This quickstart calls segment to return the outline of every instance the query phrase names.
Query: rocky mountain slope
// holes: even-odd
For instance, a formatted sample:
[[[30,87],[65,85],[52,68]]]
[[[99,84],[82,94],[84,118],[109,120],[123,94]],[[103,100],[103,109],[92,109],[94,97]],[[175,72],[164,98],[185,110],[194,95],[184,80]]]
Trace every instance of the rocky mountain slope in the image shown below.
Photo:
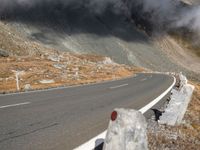
[[[7,28],[11,28],[20,34],[20,37],[9,31],[12,34],[8,34],[8,39],[4,39],[5,35],[1,34],[2,38],[0,45],[0,48],[10,50],[16,54],[32,54],[39,53],[38,45],[41,45],[46,48],[51,49],[82,54],[92,54],[106,56],[110,57],[113,60],[118,63],[138,66],[150,69],[156,71],[174,71],[178,72],[182,71],[192,78],[196,78],[197,74],[199,74],[199,58],[191,59],[194,55],[187,54],[183,57],[182,49],[180,52],[180,43],[173,42],[164,36],[156,38],[153,36],[149,36],[145,29],[135,20],[124,13],[116,13],[108,8],[100,13],[91,12],[91,10],[81,5],[64,6],[58,3],[47,3],[38,5],[29,9],[19,9],[15,8],[12,12],[6,13],[2,13],[1,18],[2,21],[0,25],[6,24],[6,28],[0,28],[6,32]],[[10,36],[16,37],[17,41],[9,40]],[[18,46],[14,49],[12,48],[13,42]],[[18,50],[27,49],[24,51],[19,52]],[[177,55],[173,55],[170,55],[177,52]],[[25,41],[28,39],[31,43]],[[190,66],[187,65],[189,61]],[[8,42],[7,46],[4,45]]]
[[[142,72],[146,68],[153,71],[176,72],[183,72],[190,79],[197,81],[195,84],[196,90],[193,98],[185,117],[185,124],[177,127],[167,127],[165,126],[153,128],[156,132],[149,132],[150,149],[168,149],[172,148],[179,149],[194,149],[199,146],[199,115],[200,93],[199,82],[200,68],[199,47],[193,47],[189,41],[185,39],[184,34],[174,34],[174,30],[170,31],[151,23],[148,19],[152,17],[150,13],[140,14],[140,5],[133,14],[129,14],[125,11],[121,12],[113,11],[113,5],[100,10],[96,7],[92,10],[84,5],[63,5],[59,3],[61,0],[51,3],[51,0],[45,0],[38,5],[23,7],[19,6],[12,8],[12,11],[2,11],[0,8],[0,93],[16,92],[16,90],[22,91],[72,85],[93,83],[108,80],[112,80],[130,76],[138,72]],[[199,0],[184,0],[187,4],[184,3],[184,7],[188,7],[193,4],[199,4]],[[170,26],[169,22],[164,22],[164,27]],[[129,0],[123,0],[124,4]],[[17,78],[19,86],[17,90]]]
[[[175,72],[182,72],[187,75],[190,79],[199,80],[200,66],[200,60],[198,54],[195,50],[190,49],[181,42],[177,36],[181,37],[182,34],[176,34],[176,36],[167,30],[162,32],[161,29],[165,30],[165,27],[155,26],[155,23],[148,19],[152,17],[150,13],[140,13],[140,5],[133,8],[132,14],[128,14],[126,10],[132,8],[128,8],[124,0],[123,4],[123,8],[120,12],[113,9],[114,5],[108,6],[100,11],[95,12],[94,9],[89,8],[82,4],[73,4],[63,5],[59,2],[51,3],[51,1],[45,1],[29,8],[17,6],[11,9],[13,11],[0,11],[0,52],[1,56],[9,56],[9,58],[1,58],[1,76],[8,78],[5,67],[23,71],[23,62],[28,67],[34,66],[36,69],[39,64],[43,65],[44,72],[46,66],[50,65],[52,67],[62,68],[59,74],[63,74],[62,69],[67,69],[66,61],[72,57],[71,63],[77,68],[75,64],[77,57],[83,56],[83,58],[79,59],[79,68],[89,67],[91,64],[83,63],[91,56],[92,60],[97,55],[110,57],[116,63],[137,66],[141,68],[146,68],[154,71]],[[66,63],[59,63],[49,62],[48,57],[61,57],[66,54],[66,58],[62,61]],[[90,66],[98,69],[98,60]],[[179,7],[188,7],[191,5],[185,4]],[[14,75],[10,69],[8,74]],[[52,74],[57,73],[53,68]],[[14,66],[21,66],[18,68],[14,68]],[[42,63],[37,64],[37,60]],[[51,78],[57,78],[56,75]],[[84,55],[86,54],[92,54],[94,55]],[[102,60],[106,58],[101,57]],[[112,66],[115,68],[116,64]],[[85,56],[88,58],[85,60]],[[129,75],[129,70],[127,70]]]
[[[77,54],[63,51],[59,51],[53,48],[46,47],[41,43],[33,41],[27,38],[13,27],[9,25],[4,22],[0,22],[0,93],[14,92],[48,88],[64,86],[68,86],[80,84],[85,84],[117,79],[126,77],[131,76],[135,73],[139,72],[144,71],[144,69],[125,65],[121,65],[114,62],[108,57],[94,55],[82,54]],[[18,85],[17,82],[17,77],[18,79]]]

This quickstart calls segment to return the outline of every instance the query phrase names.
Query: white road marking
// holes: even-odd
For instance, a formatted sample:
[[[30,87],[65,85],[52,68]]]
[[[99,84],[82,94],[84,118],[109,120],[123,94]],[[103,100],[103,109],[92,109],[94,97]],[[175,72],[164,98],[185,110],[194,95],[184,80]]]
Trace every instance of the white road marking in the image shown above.
[[[123,85],[113,86],[115,87],[110,87],[110,89],[114,89],[126,86],[128,86],[128,84],[121,84]]]
[[[148,104],[139,110],[142,114],[143,114],[157,103],[166,95],[168,94],[166,93],[170,93],[169,92],[174,86],[176,82],[175,76],[174,78],[173,76],[174,80],[171,86],[159,96],[153,100]]]
[[[96,148],[94,147],[99,145],[96,145],[95,144],[98,139],[103,139],[104,140],[106,136],[107,130],[105,130],[105,131],[93,138],[84,144],[72,150],[93,150]]]
[[[139,81],[144,81],[148,79],[146,78],[144,78]]]
[[[138,76],[136,73],[135,75],[119,79],[115,79],[106,81],[102,81],[94,83],[90,83],[86,84],[88,83],[82,85],[78,85],[66,86],[50,87],[51,88],[36,90],[28,91],[15,93],[1,94],[0,93],[0,97],[3,97],[11,95],[13,96],[14,95],[20,95],[24,94],[37,93],[52,91],[57,90],[67,89],[81,87],[87,86],[100,85],[107,83],[111,83],[113,82],[125,80],[137,77]]]
[[[23,102],[25,103],[12,104],[10,105],[0,106],[0,109],[11,107],[14,107],[24,105],[30,104],[30,102]]]
[[[95,144],[96,142],[96,140],[101,139],[105,139],[107,131],[106,129],[105,131],[93,138],[87,142],[74,149],[75,150],[94,150],[96,146],[99,146]],[[174,80],[171,86],[159,96],[155,99],[153,100],[148,104],[139,110],[142,114],[143,114],[158,102],[173,88],[176,82],[175,76],[174,78],[173,76]]]

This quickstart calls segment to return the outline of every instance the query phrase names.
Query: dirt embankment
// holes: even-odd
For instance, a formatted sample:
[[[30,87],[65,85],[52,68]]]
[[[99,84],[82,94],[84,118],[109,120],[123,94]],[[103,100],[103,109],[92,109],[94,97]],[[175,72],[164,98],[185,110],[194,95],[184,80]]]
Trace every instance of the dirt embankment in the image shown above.
[[[13,92],[17,91],[16,71],[20,72],[18,76],[19,80],[19,91],[48,88],[53,87],[64,86],[68,86],[72,85],[93,83],[102,81],[111,80],[127,77],[133,75],[134,73],[143,71],[143,69],[133,67],[129,67],[124,65],[120,65],[113,62],[108,58],[99,56],[87,55],[76,55],[67,53],[63,53],[59,55],[54,54],[50,55],[44,55],[36,57],[16,57],[0,58],[0,92],[2,93]]]

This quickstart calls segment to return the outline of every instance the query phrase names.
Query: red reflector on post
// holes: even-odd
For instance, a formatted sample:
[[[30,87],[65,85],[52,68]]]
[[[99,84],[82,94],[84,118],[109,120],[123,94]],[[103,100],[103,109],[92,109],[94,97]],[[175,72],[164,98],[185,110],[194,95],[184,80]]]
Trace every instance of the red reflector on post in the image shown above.
[[[111,115],[111,120],[114,121],[117,119],[117,112],[115,111],[113,111]]]

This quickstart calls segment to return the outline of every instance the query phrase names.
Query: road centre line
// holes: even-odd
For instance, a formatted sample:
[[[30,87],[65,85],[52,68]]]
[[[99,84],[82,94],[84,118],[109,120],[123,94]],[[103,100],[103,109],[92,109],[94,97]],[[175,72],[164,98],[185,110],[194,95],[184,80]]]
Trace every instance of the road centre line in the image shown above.
[[[0,106],[0,109],[11,107],[14,107],[24,105],[30,104],[32,102],[26,102],[22,103],[12,104],[8,105]]]
[[[144,81],[148,79],[146,78],[144,78],[139,81]]]
[[[128,86],[128,84],[121,84],[123,85],[113,86],[115,87],[110,87],[110,89],[114,89],[126,86]]]

